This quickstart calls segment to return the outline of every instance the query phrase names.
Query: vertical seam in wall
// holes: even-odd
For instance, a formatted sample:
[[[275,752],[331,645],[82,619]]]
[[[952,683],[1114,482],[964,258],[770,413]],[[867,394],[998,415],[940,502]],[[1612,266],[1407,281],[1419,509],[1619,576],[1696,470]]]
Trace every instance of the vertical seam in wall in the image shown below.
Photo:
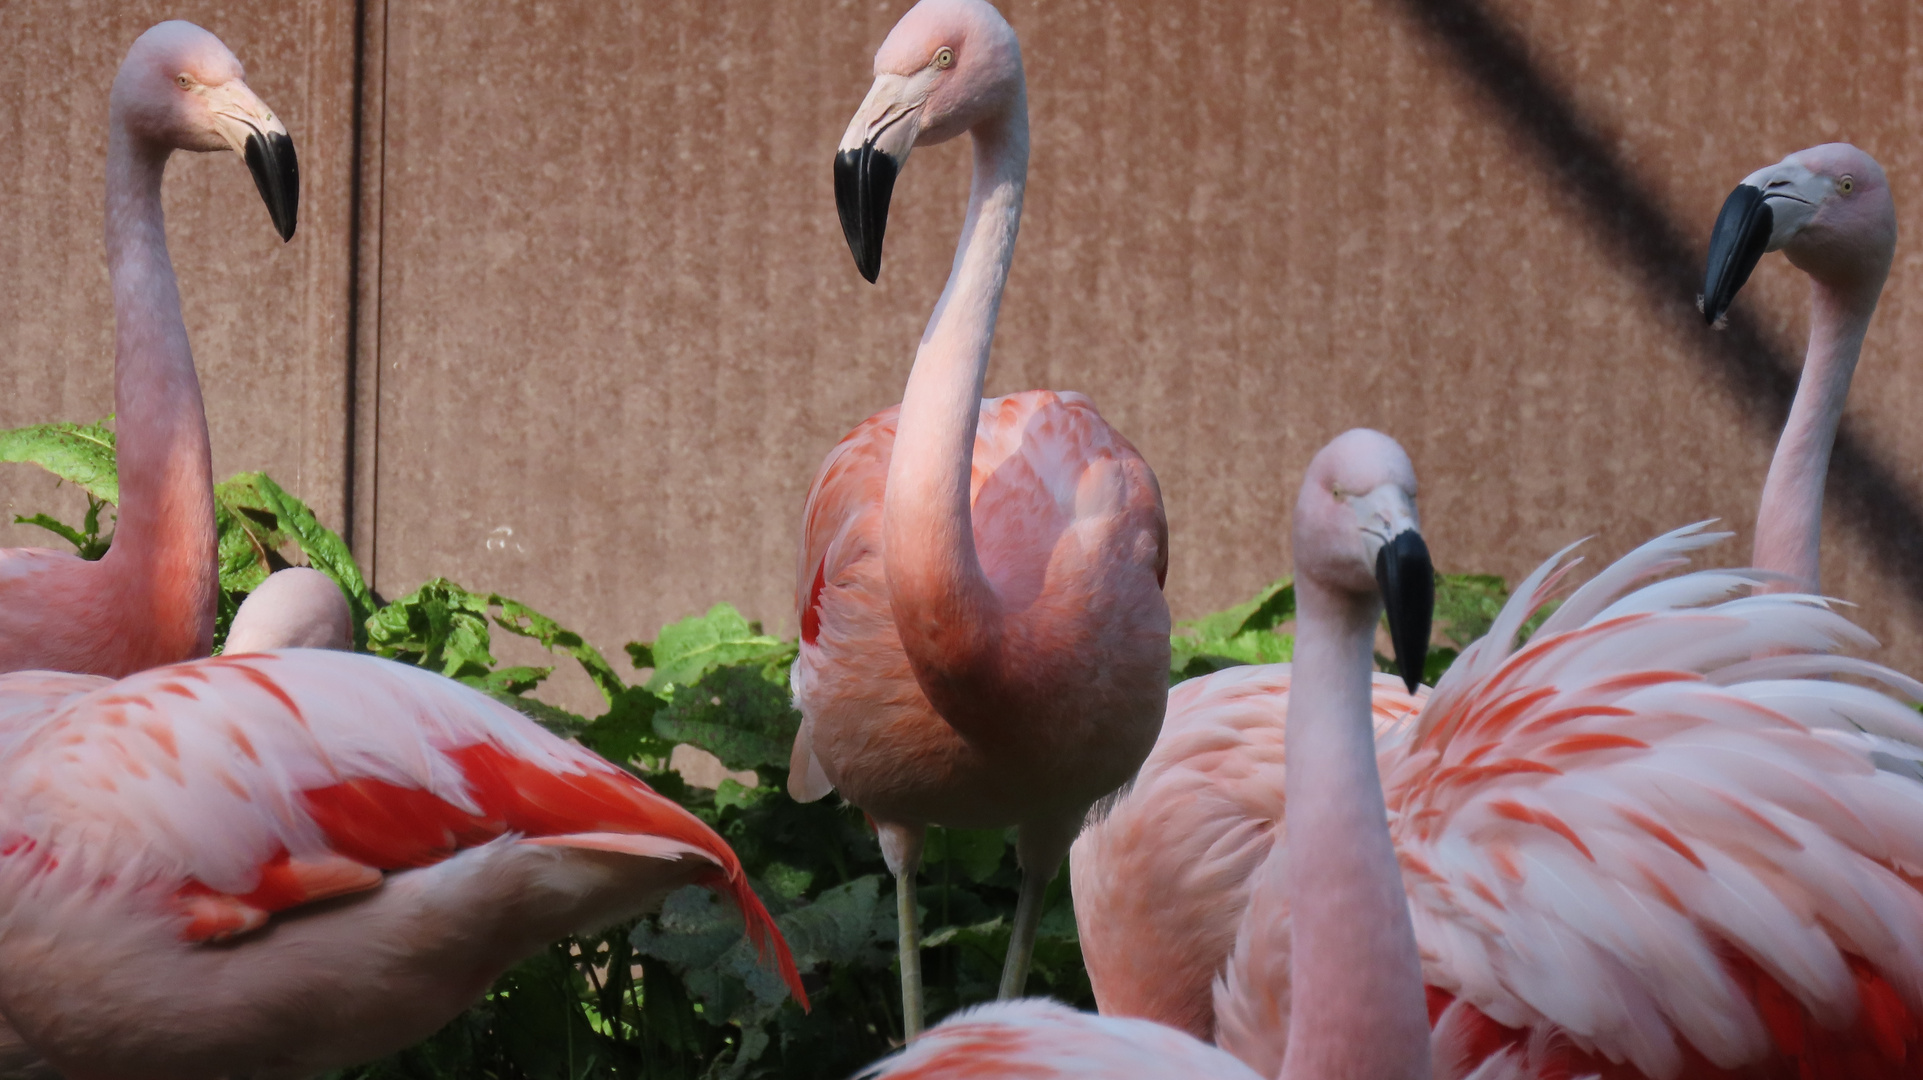
[[[341,533],[352,550],[355,522],[356,478],[357,378],[361,309],[360,286],[364,142],[366,125],[364,112],[366,36],[365,32],[366,0],[356,0],[353,24],[352,114],[347,237],[348,248],[344,410],[342,519]]]
[[[351,401],[348,449],[349,496],[346,533],[371,589],[378,579],[378,536],[380,364],[383,321],[387,52],[387,0],[357,0],[355,176],[353,302],[354,341],[350,364]],[[369,76],[377,71],[379,80],[370,97]]]

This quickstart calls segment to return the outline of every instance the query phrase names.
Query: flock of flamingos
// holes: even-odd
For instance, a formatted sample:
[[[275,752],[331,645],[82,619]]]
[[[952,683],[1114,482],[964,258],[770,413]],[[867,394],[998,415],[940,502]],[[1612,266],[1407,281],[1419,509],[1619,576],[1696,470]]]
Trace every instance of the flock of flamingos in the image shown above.
[[[1410,460],[1388,435],[1355,429],[1312,460],[1295,506],[1296,660],[1168,685],[1167,525],[1151,468],[1080,394],[1043,391],[980,398],[1022,206],[1030,137],[1016,34],[986,0],[920,0],[887,38],[835,160],[835,197],[859,272],[876,278],[893,182],[914,147],[970,134],[975,172],[960,244],[898,405],[865,421],[831,450],[808,494],[799,562],[793,797],[840,795],[868,812],[898,884],[906,1046],[864,1074],[877,1077],[1810,1078],[1923,1077],[1923,716],[1923,683],[1841,652],[1873,643],[1816,592],[1823,479],[1845,395],[1896,244],[1894,205],[1880,166],[1854,146],[1822,145],[1751,174],[1730,195],[1712,235],[1703,314],[1718,321],[1762,255],[1779,249],[1812,279],[1813,327],[1802,380],[1763,493],[1752,568],[1667,575],[1721,536],[1694,525],[1655,539],[1568,592],[1569,550],[1548,559],[1433,690],[1418,686],[1434,597]],[[299,175],[289,135],[215,36],[173,21],[136,40],[112,85],[105,224],[114,298],[121,491],[117,536],[98,563],[29,548],[0,555],[0,768],[0,1009],[23,1053],[74,1079],[298,1077],[375,1058],[430,1035],[546,942],[633,916],[690,882],[730,897],[762,954],[806,1004],[788,949],[720,836],[623,770],[442,676],[350,651],[345,602],[315,571],[284,571],[251,597],[213,658],[216,564],[208,433],[161,220],[161,178],[171,152],[233,150],[245,159],[283,239],[295,231]],[[914,881],[927,825],[1018,828],[1023,883],[999,1001],[922,1032]],[[1021,996],[1045,886],[1066,857],[1099,1017]],[[1377,625],[1385,609],[1403,679],[1372,674]],[[1518,631],[1568,591],[1524,645]]]

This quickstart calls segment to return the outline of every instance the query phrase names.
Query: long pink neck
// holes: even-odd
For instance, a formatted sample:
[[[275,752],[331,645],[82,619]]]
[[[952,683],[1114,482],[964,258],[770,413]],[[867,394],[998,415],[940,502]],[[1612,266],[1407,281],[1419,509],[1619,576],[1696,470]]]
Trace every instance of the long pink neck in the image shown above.
[[[1286,740],[1287,850],[1291,913],[1291,1008],[1282,1078],[1370,1077],[1385,1080],[1416,1080],[1429,1077],[1429,1029],[1421,969],[1402,879],[1389,832],[1375,753],[1369,680],[1379,604],[1297,578],[1298,618]]]
[[[902,401],[884,501],[883,528],[892,611],[906,653],[926,694],[946,719],[964,729],[975,721],[991,723],[1007,714],[1000,660],[1002,613],[999,599],[984,573],[975,549],[970,498],[973,452],[990,346],[1018,232],[1029,155],[1025,94],[1018,93],[1007,112],[974,128],[974,171],[967,214],[949,278],[927,326]]]
[[[1796,578],[1800,590],[1816,591],[1819,580],[1819,549],[1824,488],[1829,460],[1863,342],[1881,290],[1882,275],[1875,275],[1873,280],[1840,285],[1812,276],[1812,313],[1809,345],[1797,392],[1771,464],[1759,506],[1752,565]]]
[[[167,252],[160,189],[169,150],[132,137],[115,115],[108,152],[105,232],[116,318],[115,403],[120,499],[114,541],[101,566],[114,577],[131,625],[147,624],[145,650],[164,657],[204,655],[211,650],[217,586],[216,537],[209,438],[202,399],[185,329],[175,275]]]

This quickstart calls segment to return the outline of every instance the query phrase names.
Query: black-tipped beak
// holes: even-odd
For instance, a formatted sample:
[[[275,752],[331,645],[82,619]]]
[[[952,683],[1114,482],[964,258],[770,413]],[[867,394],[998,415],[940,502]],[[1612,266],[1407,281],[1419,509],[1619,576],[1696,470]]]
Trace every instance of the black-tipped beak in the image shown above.
[[[1385,606],[1398,670],[1410,693],[1414,693],[1424,674],[1434,608],[1435,578],[1430,556],[1420,534],[1411,528],[1398,534],[1382,547],[1377,556],[1375,573]]]
[[[1744,183],[1737,186],[1727,198],[1718,216],[1712,234],[1701,304],[1706,323],[1717,325],[1767,249],[1774,226],[1774,214],[1760,188]]]
[[[299,196],[299,170],[293,143],[288,135],[278,132],[264,132],[256,129],[246,137],[244,154],[246,163],[267,206],[274,226],[284,242],[290,241],[296,230]]]
[[[887,153],[877,149],[871,140],[858,149],[839,151],[835,161],[835,193],[838,211],[845,236],[859,271],[868,282],[875,283],[879,273],[884,235],[892,189],[899,171],[899,163]]]

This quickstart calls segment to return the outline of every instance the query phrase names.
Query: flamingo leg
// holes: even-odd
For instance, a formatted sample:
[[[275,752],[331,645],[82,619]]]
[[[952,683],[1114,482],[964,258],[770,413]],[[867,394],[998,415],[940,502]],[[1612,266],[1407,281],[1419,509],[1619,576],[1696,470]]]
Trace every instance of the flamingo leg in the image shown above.
[[[904,1043],[914,1040],[923,1030],[923,1006],[919,932],[915,882],[917,871],[916,866],[908,866],[896,875],[899,930],[898,942],[903,1008]]]
[[[1011,937],[997,999],[1007,1000],[1022,997],[1032,958],[1035,939],[1041,915],[1045,891],[1054,871],[1043,873],[1031,866],[1024,868]]]

